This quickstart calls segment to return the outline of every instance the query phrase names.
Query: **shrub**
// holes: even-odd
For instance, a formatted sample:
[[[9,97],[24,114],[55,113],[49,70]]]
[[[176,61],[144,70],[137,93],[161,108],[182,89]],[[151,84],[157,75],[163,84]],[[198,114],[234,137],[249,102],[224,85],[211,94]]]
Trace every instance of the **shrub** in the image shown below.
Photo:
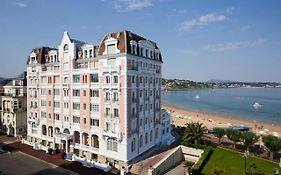
[[[206,146],[204,150],[204,151],[201,156],[197,162],[194,166],[192,172],[193,174],[198,175],[199,175],[208,161],[214,150],[213,149],[211,146]]]

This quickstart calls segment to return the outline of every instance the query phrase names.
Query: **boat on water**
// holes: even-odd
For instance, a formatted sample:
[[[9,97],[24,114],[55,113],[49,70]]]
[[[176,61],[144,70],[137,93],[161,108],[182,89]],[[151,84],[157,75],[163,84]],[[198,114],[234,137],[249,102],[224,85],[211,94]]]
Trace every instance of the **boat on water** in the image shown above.
[[[256,101],[253,105],[254,108],[257,109],[261,108],[263,106],[257,102]]]
[[[196,95],[195,98],[198,99],[200,98],[199,95]]]

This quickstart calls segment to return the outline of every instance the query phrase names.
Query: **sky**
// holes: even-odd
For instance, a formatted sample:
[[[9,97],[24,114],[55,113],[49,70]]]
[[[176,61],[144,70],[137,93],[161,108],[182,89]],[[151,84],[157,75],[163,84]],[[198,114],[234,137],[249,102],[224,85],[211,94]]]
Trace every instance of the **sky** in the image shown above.
[[[68,31],[72,38],[98,45],[103,36],[110,32],[122,31],[126,29],[156,42],[161,51],[164,63],[162,69],[164,78],[188,79],[195,81],[206,81],[210,79],[245,81],[281,82],[281,0],[275,0],[215,0],[209,1],[203,0],[75,0],[2,0],[0,7],[0,77],[14,77],[26,69],[26,59],[33,48],[44,46],[57,47],[61,40],[64,31]]]

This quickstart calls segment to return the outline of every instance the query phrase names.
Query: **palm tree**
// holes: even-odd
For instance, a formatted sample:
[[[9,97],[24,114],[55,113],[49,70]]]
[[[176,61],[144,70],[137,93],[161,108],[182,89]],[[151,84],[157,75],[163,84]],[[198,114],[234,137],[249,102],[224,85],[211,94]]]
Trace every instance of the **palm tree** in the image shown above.
[[[221,139],[226,133],[225,129],[221,128],[213,128],[213,132],[214,130],[213,134],[219,139],[219,144],[221,144]]]
[[[226,131],[226,134],[229,140],[231,140],[233,143],[233,147],[235,150],[236,146],[236,143],[240,141],[241,139],[241,131],[236,130],[232,130],[230,129]]]
[[[270,151],[270,159],[273,160],[273,154],[280,151],[281,149],[281,139],[278,138],[272,135],[267,135],[263,137],[262,140],[264,144]]]
[[[244,144],[247,148],[247,151],[249,151],[249,147],[253,145],[258,141],[259,137],[259,135],[258,137],[255,133],[251,132],[243,132],[241,135],[241,139]]]
[[[195,122],[190,122],[192,123],[187,123],[185,124],[186,126],[184,133],[183,140],[189,142],[187,143],[191,143],[198,144],[199,140],[203,138],[207,132],[207,130],[206,126],[203,125],[203,123]]]

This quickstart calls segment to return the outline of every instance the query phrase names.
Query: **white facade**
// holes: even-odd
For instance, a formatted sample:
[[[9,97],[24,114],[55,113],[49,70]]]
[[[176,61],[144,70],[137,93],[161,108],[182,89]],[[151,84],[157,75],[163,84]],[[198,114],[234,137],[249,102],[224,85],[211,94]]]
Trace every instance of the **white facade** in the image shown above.
[[[28,140],[37,144],[53,148],[58,147],[70,154],[74,153],[87,159],[93,159],[103,163],[109,162],[120,167],[129,165],[137,156],[162,142],[166,135],[170,135],[169,123],[162,124],[161,97],[161,69],[162,59],[156,44],[132,33],[126,31],[106,35],[99,46],[81,42],[70,38],[66,31],[57,49],[47,48],[38,48],[33,50],[29,56],[27,68],[27,100],[29,105],[27,113],[29,117],[28,126]],[[38,98],[33,98],[32,94],[36,94]],[[164,128],[167,133],[161,134]]]
[[[8,135],[16,137],[17,136],[26,134],[26,120],[27,122],[26,111],[27,107],[26,106],[26,93],[25,74],[24,72],[22,79],[18,78],[12,79],[7,81],[5,85],[3,87],[2,93],[0,97],[0,132],[6,133]]]

